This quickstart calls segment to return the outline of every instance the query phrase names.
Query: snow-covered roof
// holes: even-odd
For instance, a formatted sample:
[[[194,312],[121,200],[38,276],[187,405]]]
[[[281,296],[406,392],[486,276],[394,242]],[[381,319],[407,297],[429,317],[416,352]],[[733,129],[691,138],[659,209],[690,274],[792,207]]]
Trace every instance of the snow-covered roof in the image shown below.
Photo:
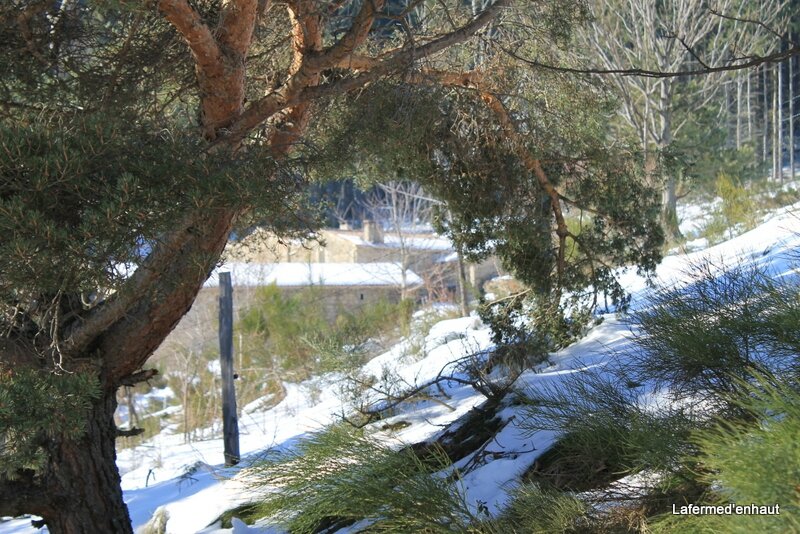
[[[259,286],[275,284],[280,287],[295,287],[313,285],[338,286],[401,286],[403,282],[403,273],[400,264],[389,262],[367,263],[251,263],[230,262],[214,270],[203,286],[208,287],[218,287],[218,272],[231,272],[233,286]],[[411,270],[406,270],[406,286],[413,286],[421,284],[423,280]]]
[[[434,235],[407,235],[402,238],[407,248],[423,250],[444,251],[450,251],[454,249],[451,241],[445,237]],[[384,245],[391,247],[402,247],[401,239],[396,235],[384,234]]]

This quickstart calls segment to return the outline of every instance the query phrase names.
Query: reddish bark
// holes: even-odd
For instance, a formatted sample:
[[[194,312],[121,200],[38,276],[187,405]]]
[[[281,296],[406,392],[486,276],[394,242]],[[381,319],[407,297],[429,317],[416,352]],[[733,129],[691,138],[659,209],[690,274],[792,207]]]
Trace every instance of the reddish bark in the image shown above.
[[[0,481],[0,516],[33,513],[43,516],[53,534],[102,533],[131,533],[130,518],[122,497],[115,453],[116,428],[113,419],[116,389],[136,373],[187,311],[222,252],[240,210],[238,206],[198,211],[176,225],[118,292],[74,323],[61,337],[60,353],[66,367],[86,367],[98,361],[102,394],[90,409],[85,435],[76,441],[54,435],[43,441],[48,460],[42,472],[20,471],[18,481]],[[267,124],[269,148],[277,159],[287,154],[301,136],[310,119],[313,101],[357,88],[390,74],[407,70],[416,62],[469,38],[490,22],[512,0],[500,0],[466,25],[417,46],[403,46],[372,57],[354,55],[364,42],[384,0],[367,0],[344,36],[325,49],[322,42],[323,19],[316,0],[291,0],[286,3],[292,19],[292,65],[283,83],[245,107],[246,64],[258,12],[258,0],[223,0],[218,22],[213,28],[184,0],[157,0],[159,10],[185,40],[194,60],[199,90],[202,133],[213,151],[236,151],[249,132]],[[0,343],[0,362],[38,366],[39,357],[25,339]],[[322,86],[322,71],[347,64],[351,57],[353,76]]]

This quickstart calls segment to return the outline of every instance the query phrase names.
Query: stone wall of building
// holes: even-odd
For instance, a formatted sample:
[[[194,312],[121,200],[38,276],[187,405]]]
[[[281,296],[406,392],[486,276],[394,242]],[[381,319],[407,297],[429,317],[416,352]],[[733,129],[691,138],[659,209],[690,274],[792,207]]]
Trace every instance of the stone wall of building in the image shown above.
[[[314,290],[319,297],[319,302],[323,309],[327,320],[331,322],[335,321],[337,316],[343,312],[355,313],[369,305],[373,305],[383,301],[394,303],[399,302],[401,297],[400,289],[387,286],[315,286]],[[281,287],[282,294],[289,296],[308,289],[300,287]]]
[[[273,236],[257,231],[242,242],[231,243],[226,250],[226,256],[232,260],[262,263],[290,262],[311,263],[365,263],[388,262],[404,263],[406,267],[416,273],[428,283],[451,289],[458,285],[457,261],[440,262],[449,252],[434,248],[407,248],[404,254],[400,247],[382,242],[384,236],[376,237],[377,229],[368,232],[348,230],[320,230],[320,240],[294,241],[281,243]],[[467,263],[466,272],[468,283],[479,291],[485,281],[503,272],[498,260],[493,257],[477,264]],[[367,242],[364,237],[372,237],[374,243]]]

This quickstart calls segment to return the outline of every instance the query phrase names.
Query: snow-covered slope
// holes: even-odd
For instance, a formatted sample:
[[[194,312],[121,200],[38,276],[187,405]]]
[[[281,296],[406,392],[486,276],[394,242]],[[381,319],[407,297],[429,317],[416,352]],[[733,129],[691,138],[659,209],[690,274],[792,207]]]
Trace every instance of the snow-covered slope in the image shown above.
[[[222,512],[252,498],[236,475],[239,470],[222,468],[223,448],[221,439],[185,444],[182,435],[164,433],[136,448],[121,451],[118,458],[124,492],[135,528],[140,529],[160,506],[169,513],[168,533],[229,532],[210,525]],[[285,384],[286,397],[271,409],[261,409],[259,401],[245,407],[240,420],[243,466],[257,459],[259,452],[275,446],[290,447],[303,437],[335,421],[349,409],[339,398],[341,375],[329,374],[301,384]],[[422,347],[412,350],[411,341],[405,341],[366,364],[362,373],[376,377],[379,387],[398,390],[428,383],[444,372],[458,373],[453,362],[491,350],[490,331],[475,316],[437,323],[431,330]],[[500,413],[507,423],[478,454],[469,455],[454,466],[464,470],[462,488],[470,505],[495,513],[502,508],[518,477],[556,440],[553,432],[526,433],[518,426],[519,418],[511,407]],[[656,271],[658,284],[686,283],[690,264],[706,260],[721,268],[741,263],[754,263],[766,267],[778,278],[794,272],[795,257],[800,245],[800,219],[794,207],[773,214],[756,229],[704,251],[667,257]],[[399,406],[394,418],[381,420],[382,427],[403,426],[396,432],[375,430],[388,438],[408,443],[431,439],[485,398],[468,385],[442,381],[440,401],[420,401]],[[603,368],[611,353],[620,352],[629,341],[628,328],[615,316],[609,315],[582,340],[552,356],[550,364],[520,377],[516,387],[533,388],[563,380],[565,376],[588,367]],[[648,289],[646,281],[629,271],[620,275],[624,286],[632,295],[634,308],[644,302]],[[26,518],[0,523],[0,534],[35,532]],[[250,527],[236,522],[233,532],[274,532],[266,527]],[[361,401],[381,402],[378,397]],[[403,425],[390,425],[394,421],[403,421]]]

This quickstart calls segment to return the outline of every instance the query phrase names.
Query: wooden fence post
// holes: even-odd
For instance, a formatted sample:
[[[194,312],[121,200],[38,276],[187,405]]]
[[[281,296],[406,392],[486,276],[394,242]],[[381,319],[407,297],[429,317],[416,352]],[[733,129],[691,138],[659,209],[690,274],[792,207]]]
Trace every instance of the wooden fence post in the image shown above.
[[[237,464],[240,460],[238,423],[233,368],[233,301],[231,277],[229,272],[221,272],[219,276],[219,330],[222,394],[223,432],[225,466],[229,467]]]

